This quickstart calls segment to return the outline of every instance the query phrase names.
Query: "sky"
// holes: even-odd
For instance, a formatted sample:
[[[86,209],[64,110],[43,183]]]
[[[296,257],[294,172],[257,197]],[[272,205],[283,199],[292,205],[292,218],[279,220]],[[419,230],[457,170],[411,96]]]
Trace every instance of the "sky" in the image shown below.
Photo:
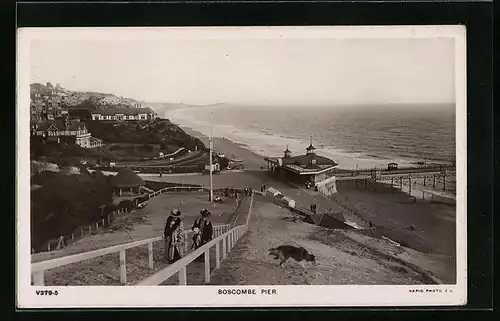
[[[338,104],[455,103],[454,76],[454,40],[450,38],[354,39],[315,38],[202,38],[157,38],[149,37],[128,39],[119,37],[98,39],[73,37],[69,33],[66,37],[38,38],[31,41],[30,56],[31,68],[30,81],[60,83],[65,89],[104,92],[151,102],[198,104],[211,104],[220,103],[250,105],[333,105]]]

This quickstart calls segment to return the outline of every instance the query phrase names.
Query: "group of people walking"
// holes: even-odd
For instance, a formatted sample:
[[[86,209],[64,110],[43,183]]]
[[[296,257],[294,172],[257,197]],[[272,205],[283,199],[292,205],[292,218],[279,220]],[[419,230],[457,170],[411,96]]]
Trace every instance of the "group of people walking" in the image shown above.
[[[245,186],[244,191],[244,195],[247,196],[251,196],[252,192],[252,188],[247,186]]]
[[[173,263],[183,257],[184,253],[185,239],[183,219],[181,217],[181,211],[175,208],[167,219],[164,230],[164,240],[165,244],[164,255],[165,260],[169,263]],[[206,209],[202,209],[200,212],[200,217],[196,219],[191,229],[193,232],[192,245],[191,249],[196,249],[213,239],[213,225],[209,218],[212,214]]]

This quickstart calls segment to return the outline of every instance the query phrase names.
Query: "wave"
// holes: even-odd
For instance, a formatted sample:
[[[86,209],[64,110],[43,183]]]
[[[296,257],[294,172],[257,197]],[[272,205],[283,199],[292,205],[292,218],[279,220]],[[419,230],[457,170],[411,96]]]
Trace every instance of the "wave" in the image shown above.
[[[200,132],[208,136],[211,130],[209,118],[211,112],[214,117],[213,136],[222,137],[243,146],[257,154],[264,156],[281,156],[287,147],[295,154],[302,154],[309,143],[309,139],[291,134],[285,123],[280,127],[278,123],[275,128],[265,124],[267,115],[262,116],[264,125],[254,122],[249,124],[246,116],[250,115],[254,117],[263,111],[243,114],[233,112],[226,110],[218,110],[218,106],[211,108],[197,108],[170,110],[164,115],[178,124]],[[351,133],[346,133],[342,139],[336,137],[332,131],[327,127],[322,130],[312,125],[306,126],[292,118],[288,124],[300,124],[300,130],[314,135],[318,154],[334,159],[339,164],[339,168],[354,168],[357,164],[361,167],[373,167],[386,166],[387,161],[395,161],[403,165],[408,165],[413,162],[426,160],[451,161],[455,158],[453,152],[438,154],[424,148],[417,149],[418,143],[413,141],[411,133],[403,133],[406,139],[388,144],[385,149],[380,148],[380,140],[387,140],[392,136],[386,136],[387,132],[382,131],[378,137],[365,128],[368,133],[361,136]],[[343,140],[348,140],[358,146],[348,146],[343,144]],[[426,148],[429,142],[426,138]],[[235,123],[228,124],[228,120]],[[281,122],[287,119],[282,117]]]

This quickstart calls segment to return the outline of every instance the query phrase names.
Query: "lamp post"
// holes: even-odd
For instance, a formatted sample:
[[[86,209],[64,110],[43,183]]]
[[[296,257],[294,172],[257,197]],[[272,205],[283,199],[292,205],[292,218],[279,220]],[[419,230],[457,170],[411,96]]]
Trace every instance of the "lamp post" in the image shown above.
[[[213,123],[212,112],[210,112],[210,117],[211,125],[210,130],[209,145],[210,153],[209,158],[210,166],[209,164],[210,174],[210,194],[209,201],[212,202],[213,202],[213,176],[212,178],[213,170],[213,164],[212,160],[213,146]]]

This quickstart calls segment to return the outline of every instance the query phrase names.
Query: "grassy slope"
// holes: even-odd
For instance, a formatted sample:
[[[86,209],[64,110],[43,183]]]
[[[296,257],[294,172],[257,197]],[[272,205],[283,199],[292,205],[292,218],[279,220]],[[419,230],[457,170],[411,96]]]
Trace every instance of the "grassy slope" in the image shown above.
[[[167,153],[171,153],[182,147],[189,149],[205,149],[204,144],[198,139],[187,134],[176,125],[165,119],[158,119],[154,121],[122,122],[87,121],[87,126],[93,137],[103,139],[105,146],[95,149],[86,149],[71,145],[43,144],[33,141],[31,145],[31,153],[32,159],[39,159],[44,157],[51,161],[59,164],[63,164],[67,163],[75,165],[79,163],[80,159],[84,158],[90,161],[102,160],[107,161],[113,160],[113,161],[136,160],[147,157],[157,156],[160,151]]]

